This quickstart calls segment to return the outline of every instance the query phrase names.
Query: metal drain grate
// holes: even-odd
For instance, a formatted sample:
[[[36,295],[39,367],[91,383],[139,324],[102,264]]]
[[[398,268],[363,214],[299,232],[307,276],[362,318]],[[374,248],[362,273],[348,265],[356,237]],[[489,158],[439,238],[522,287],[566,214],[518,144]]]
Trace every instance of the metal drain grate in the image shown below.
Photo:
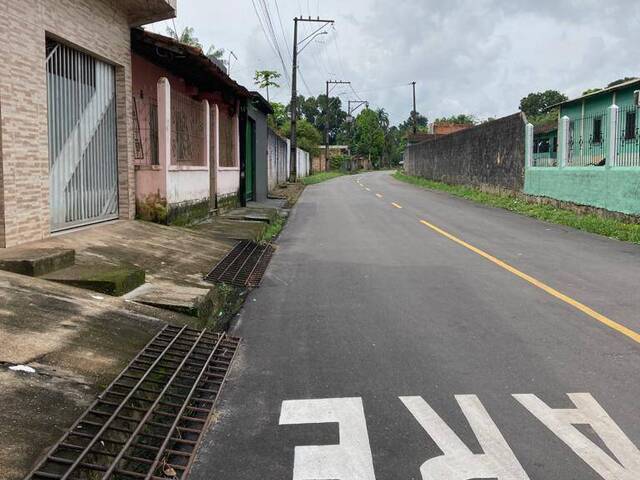
[[[223,334],[197,330],[187,327],[167,326],[143,349],[116,379],[97,399],[54,447],[27,479],[71,479],[166,480],[171,479],[184,480],[187,476],[203,433],[208,424],[211,413],[234,356],[240,340]]]
[[[245,240],[238,243],[213,269],[204,279],[211,282],[220,282],[229,284],[240,287],[258,287],[272,257],[274,250],[273,246],[269,245],[262,245]]]

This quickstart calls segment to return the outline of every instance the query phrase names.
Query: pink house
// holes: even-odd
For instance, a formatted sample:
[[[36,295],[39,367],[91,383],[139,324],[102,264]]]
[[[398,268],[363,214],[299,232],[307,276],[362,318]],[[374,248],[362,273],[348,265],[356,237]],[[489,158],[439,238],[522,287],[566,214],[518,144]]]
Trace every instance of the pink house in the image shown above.
[[[181,215],[207,214],[210,210],[236,204],[240,183],[240,134],[239,127],[240,107],[250,93],[230,78],[223,69],[207,58],[200,49],[182,44],[171,38],[134,28],[131,40],[132,52],[133,134],[137,212],[139,217],[168,223]]]

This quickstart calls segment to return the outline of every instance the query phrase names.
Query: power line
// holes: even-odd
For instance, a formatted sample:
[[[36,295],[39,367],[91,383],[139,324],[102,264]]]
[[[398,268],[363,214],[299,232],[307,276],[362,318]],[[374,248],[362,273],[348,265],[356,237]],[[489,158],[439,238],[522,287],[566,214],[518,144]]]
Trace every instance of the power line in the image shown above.
[[[256,0],[252,0],[253,7],[265,37],[268,43],[274,52],[278,57],[282,66],[283,72],[288,85],[290,86],[291,84],[290,78],[282,52],[271,20],[268,7],[266,2],[258,0],[258,4],[262,10],[264,16],[264,20],[260,13],[259,9],[256,4]]]

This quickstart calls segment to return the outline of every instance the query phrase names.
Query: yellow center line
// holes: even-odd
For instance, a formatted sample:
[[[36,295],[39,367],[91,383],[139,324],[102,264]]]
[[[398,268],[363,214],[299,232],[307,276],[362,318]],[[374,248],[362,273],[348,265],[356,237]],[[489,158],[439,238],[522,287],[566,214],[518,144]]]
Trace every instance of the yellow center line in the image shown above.
[[[375,197],[382,198],[383,198],[383,195],[379,193],[374,194],[377,196]]]
[[[403,207],[400,205],[394,202],[395,203],[390,204],[393,206],[398,209],[402,209]]]
[[[601,314],[589,307],[558,291],[533,277],[522,272],[501,260],[462,240],[432,224],[424,220],[420,220],[421,223],[436,232],[454,242],[483,257],[491,262],[544,291],[550,295],[568,304],[599,322],[639,343],[640,343],[640,334],[623,325],[616,322]]]

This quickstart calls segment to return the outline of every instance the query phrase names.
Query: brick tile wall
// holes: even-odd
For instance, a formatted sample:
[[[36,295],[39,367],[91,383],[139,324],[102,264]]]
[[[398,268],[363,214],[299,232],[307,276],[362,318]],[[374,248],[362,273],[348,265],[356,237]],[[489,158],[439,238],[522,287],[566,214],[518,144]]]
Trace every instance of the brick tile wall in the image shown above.
[[[103,60],[116,65],[116,77],[119,178],[120,186],[119,197],[121,218],[133,218],[135,207],[134,178],[131,130],[131,73],[130,36],[126,13],[117,8],[119,3],[109,0],[0,0],[0,139],[0,242],[0,246],[11,246],[49,236],[49,204],[46,77],[45,66],[45,39],[47,35],[92,54]]]

